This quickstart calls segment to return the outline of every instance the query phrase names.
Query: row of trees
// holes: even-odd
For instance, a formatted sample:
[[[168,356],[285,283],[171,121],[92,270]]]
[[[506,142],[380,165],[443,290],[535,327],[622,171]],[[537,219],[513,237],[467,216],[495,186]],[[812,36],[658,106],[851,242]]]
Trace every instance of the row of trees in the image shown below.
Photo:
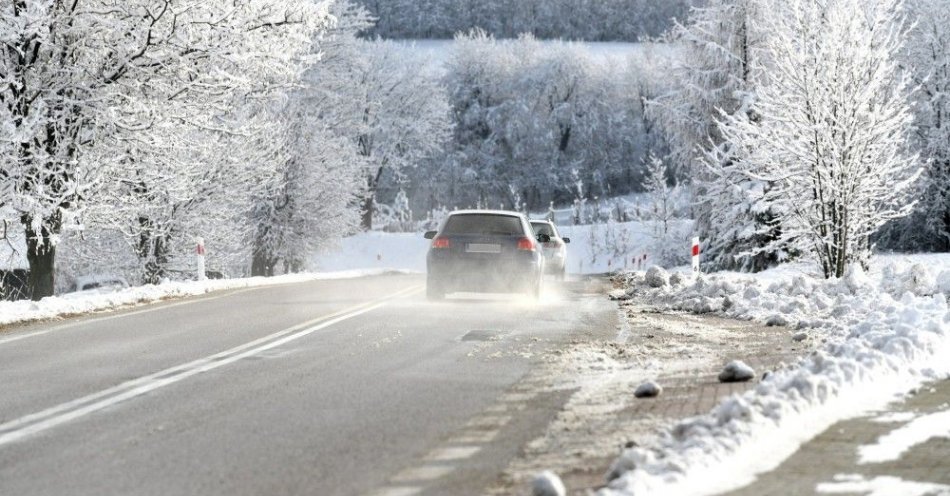
[[[499,38],[514,38],[524,34],[532,34],[541,39],[561,39],[595,41],[635,41],[658,36],[671,27],[674,18],[684,19],[690,6],[696,2],[692,0],[359,0],[379,21],[375,27],[367,31],[367,35],[401,39],[452,39],[457,33],[479,28]]]
[[[0,215],[6,223],[21,223],[34,299],[54,294],[56,269],[73,273],[115,271],[118,265],[143,282],[154,282],[188,266],[196,235],[208,239],[214,266],[233,268],[252,266],[254,275],[272,274],[280,262],[289,270],[302,268],[315,250],[358,226],[361,206],[369,210],[381,169],[397,170],[439,146],[448,129],[449,116],[444,91],[420,70],[421,63],[389,43],[360,40],[357,33],[371,26],[369,14],[346,1],[316,3],[309,0],[131,0],[119,3],[102,0],[13,0],[0,6]],[[67,257],[58,265],[57,250]]]
[[[712,261],[720,267],[757,270],[792,256],[813,255],[827,276],[841,276],[849,264],[864,261],[883,228],[906,247],[950,249],[947,155],[950,144],[946,135],[948,27],[949,2],[945,0],[908,0],[907,8],[901,0],[715,0],[694,11],[688,24],[677,27],[670,37],[685,47],[673,91],[653,101],[648,111],[670,137],[671,158],[682,176],[691,175],[696,217]]]
[[[124,202],[113,205],[134,210],[142,202],[159,205],[167,192],[153,188],[163,177],[176,177],[175,168],[199,164],[191,170],[213,182],[216,171],[245,163],[246,155],[255,153],[254,138],[266,135],[272,124],[266,117],[266,104],[282,90],[293,84],[305,64],[310,41],[330,20],[325,8],[308,1],[206,1],[132,0],[121,3],[91,0],[14,0],[0,6],[0,123],[0,208],[18,217],[25,231],[32,292],[36,298],[53,294],[56,247],[64,230],[80,225],[83,214],[105,195],[118,194]],[[155,240],[163,234],[147,211],[138,218],[138,231]],[[220,154],[235,159],[226,164],[220,158],[207,167],[203,159]],[[140,242],[141,251],[153,249]]]
[[[552,201],[559,205],[570,204],[573,200],[620,195],[641,188],[648,153],[666,154],[665,141],[644,114],[643,101],[660,93],[657,76],[671,54],[665,47],[646,45],[629,57],[598,55],[585,46],[563,42],[541,42],[528,35],[515,40],[498,40],[480,30],[457,37],[446,60],[444,80],[453,117],[452,138],[444,153],[408,172],[406,187],[418,211],[426,211],[440,205],[466,207],[470,206],[545,209]]]

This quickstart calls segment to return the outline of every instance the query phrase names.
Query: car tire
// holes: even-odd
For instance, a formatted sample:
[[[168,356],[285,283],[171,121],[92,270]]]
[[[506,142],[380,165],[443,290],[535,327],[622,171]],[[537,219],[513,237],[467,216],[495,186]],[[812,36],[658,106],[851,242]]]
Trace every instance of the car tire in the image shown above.
[[[542,276],[543,275],[539,274],[536,279],[534,283],[529,286],[527,293],[531,298],[535,300],[539,300],[541,295],[542,280]]]
[[[432,280],[427,280],[426,291],[427,299],[431,301],[439,301],[444,300],[446,292],[444,286],[440,283],[436,282]]]

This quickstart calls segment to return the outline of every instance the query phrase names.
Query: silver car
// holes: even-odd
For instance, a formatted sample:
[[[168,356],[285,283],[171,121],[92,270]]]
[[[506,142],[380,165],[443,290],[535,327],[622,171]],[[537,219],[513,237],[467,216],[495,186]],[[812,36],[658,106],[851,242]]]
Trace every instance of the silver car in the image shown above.
[[[541,243],[545,260],[545,273],[554,274],[558,279],[563,280],[566,270],[566,245],[570,243],[570,238],[561,237],[554,223],[546,220],[532,220],[531,224],[536,236],[546,235],[550,240]]]

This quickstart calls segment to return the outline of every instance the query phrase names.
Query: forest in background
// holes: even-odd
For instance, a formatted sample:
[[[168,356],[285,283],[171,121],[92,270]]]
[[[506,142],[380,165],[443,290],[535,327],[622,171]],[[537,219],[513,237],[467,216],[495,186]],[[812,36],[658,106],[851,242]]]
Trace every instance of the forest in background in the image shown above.
[[[392,39],[452,39],[457,33],[480,29],[498,38],[515,38],[523,34],[531,34],[539,39],[557,39],[579,41],[639,41],[660,36],[673,26],[673,19],[685,20],[691,6],[706,3],[701,0],[358,0],[377,20],[376,24],[364,32],[365,36]]]

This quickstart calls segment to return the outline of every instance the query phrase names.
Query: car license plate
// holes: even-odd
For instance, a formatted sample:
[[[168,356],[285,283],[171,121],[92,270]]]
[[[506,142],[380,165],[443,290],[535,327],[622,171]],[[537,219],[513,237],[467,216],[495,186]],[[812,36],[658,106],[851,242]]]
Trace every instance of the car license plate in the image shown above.
[[[466,248],[466,252],[471,253],[486,253],[497,254],[501,252],[501,246],[498,244],[491,244],[469,243]]]

